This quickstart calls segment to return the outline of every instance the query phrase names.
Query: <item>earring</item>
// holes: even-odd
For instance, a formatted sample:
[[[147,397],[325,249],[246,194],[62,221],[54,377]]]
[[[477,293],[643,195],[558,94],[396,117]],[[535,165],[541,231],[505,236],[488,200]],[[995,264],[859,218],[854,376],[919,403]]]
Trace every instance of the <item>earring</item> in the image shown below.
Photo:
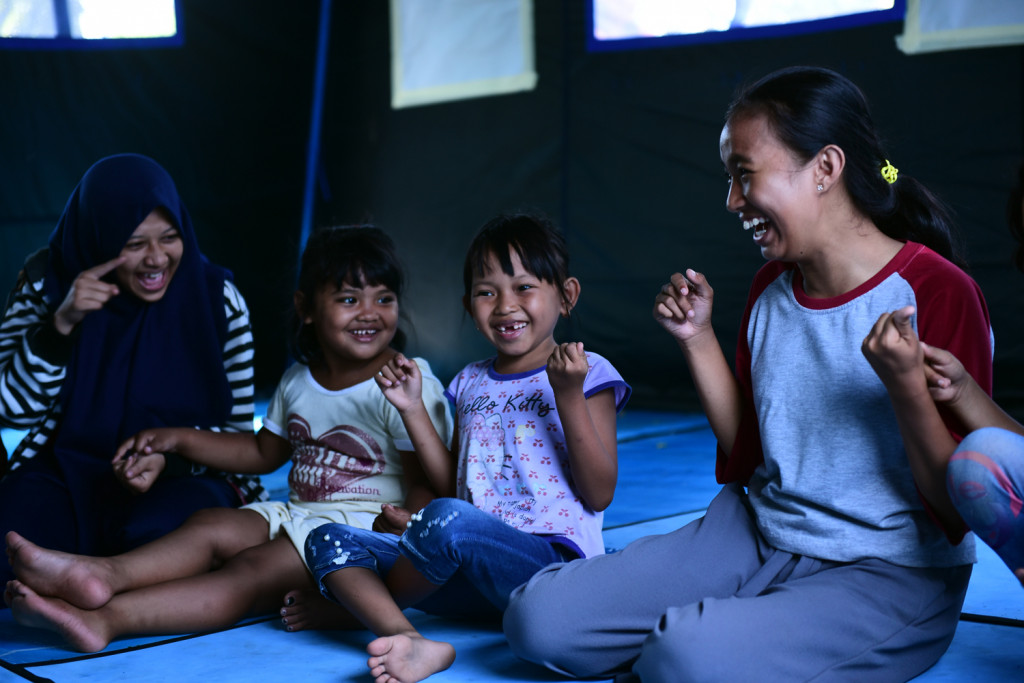
[[[817,189],[818,192],[820,192],[824,190],[823,184],[818,184],[816,189]]]

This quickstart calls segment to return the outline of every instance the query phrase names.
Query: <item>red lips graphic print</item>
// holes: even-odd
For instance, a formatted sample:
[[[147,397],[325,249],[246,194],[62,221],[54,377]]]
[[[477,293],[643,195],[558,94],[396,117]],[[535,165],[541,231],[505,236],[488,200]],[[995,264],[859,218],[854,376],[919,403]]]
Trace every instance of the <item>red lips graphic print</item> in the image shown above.
[[[303,501],[322,501],[335,499],[337,493],[343,493],[355,482],[384,472],[385,460],[381,447],[369,434],[351,425],[338,425],[318,437],[313,436],[309,425],[300,415],[293,414],[288,417],[289,440],[295,447],[293,455],[293,466],[288,480],[293,492]]]

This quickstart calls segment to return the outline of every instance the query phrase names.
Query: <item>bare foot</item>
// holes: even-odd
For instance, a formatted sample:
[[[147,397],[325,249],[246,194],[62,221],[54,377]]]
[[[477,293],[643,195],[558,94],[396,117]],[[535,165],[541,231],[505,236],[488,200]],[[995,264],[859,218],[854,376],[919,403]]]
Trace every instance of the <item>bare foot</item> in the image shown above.
[[[1024,588],[1024,567],[1015,570],[1015,575],[1018,579]]]
[[[284,604],[280,611],[281,619],[285,629],[290,632],[305,630],[330,629],[359,629],[366,628],[343,607],[330,601],[314,590],[292,590],[285,595]]]
[[[6,534],[7,552],[14,575],[40,595],[60,598],[77,607],[84,609],[96,609],[107,603],[113,595],[109,581],[105,580],[104,561],[100,558],[94,558],[45,549],[32,543],[15,532],[11,531]]]
[[[367,651],[371,656],[367,663],[376,683],[414,683],[450,667],[455,658],[455,650],[452,644],[425,639],[417,633],[381,637],[368,644]]]
[[[72,648],[81,652],[96,652],[105,648],[110,639],[105,634],[98,619],[87,611],[80,610],[60,599],[40,596],[20,581],[14,580],[8,582],[4,598],[10,598],[9,602],[14,620],[21,625],[34,628],[40,628],[55,632],[62,636]]]

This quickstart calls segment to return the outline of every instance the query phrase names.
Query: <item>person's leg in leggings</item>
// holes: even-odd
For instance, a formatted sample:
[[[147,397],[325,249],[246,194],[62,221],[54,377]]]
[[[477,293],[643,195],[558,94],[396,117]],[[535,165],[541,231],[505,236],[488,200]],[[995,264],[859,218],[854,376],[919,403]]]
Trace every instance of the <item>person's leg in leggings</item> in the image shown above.
[[[947,475],[947,487],[954,504],[963,519],[977,536],[995,550],[1011,570],[1024,582],[1024,484],[1024,437],[999,428],[984,428],[971,433],[963,440],[950,460]]]

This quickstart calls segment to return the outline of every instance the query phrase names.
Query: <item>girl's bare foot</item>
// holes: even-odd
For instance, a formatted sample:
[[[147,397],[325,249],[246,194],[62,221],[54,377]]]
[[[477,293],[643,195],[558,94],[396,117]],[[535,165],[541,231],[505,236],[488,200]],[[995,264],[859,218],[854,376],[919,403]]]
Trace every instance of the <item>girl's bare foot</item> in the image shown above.
[[[105,563],[103,559],[69,554],[43,548],[32,543],[15,532],[11,531],[6,534],[7,553],[15,576],[39,595],[59,598],[81,609],[96,609],[107,603],[114,594],[109,582],[103,578],[106,573],[103,568]]]
[[[450,667],[456,657],[454,647],[448,643],[425,639],[417,633],[381,637],[368,644],[367,651],[371,656],[367,663],[376,683],[414,683]]]
[[[284,604],[280,611],[281,619],[285,629],[290,632],[305,630],[330,629],[360,629],[365,628],[345,608],[325,598],[314,590],[292,590],[285,595]]]
[[[72,648],[81,652],[96,652],[105,648],[110,639],[106,635],[99,620],[91,612],[81,610],[60,599],[40,596],[23,583],[17,580],[8,582],[4,598],[8,598],[14,620],[21,625],[34,628],[40,628],[55,632],[62,636]]]

